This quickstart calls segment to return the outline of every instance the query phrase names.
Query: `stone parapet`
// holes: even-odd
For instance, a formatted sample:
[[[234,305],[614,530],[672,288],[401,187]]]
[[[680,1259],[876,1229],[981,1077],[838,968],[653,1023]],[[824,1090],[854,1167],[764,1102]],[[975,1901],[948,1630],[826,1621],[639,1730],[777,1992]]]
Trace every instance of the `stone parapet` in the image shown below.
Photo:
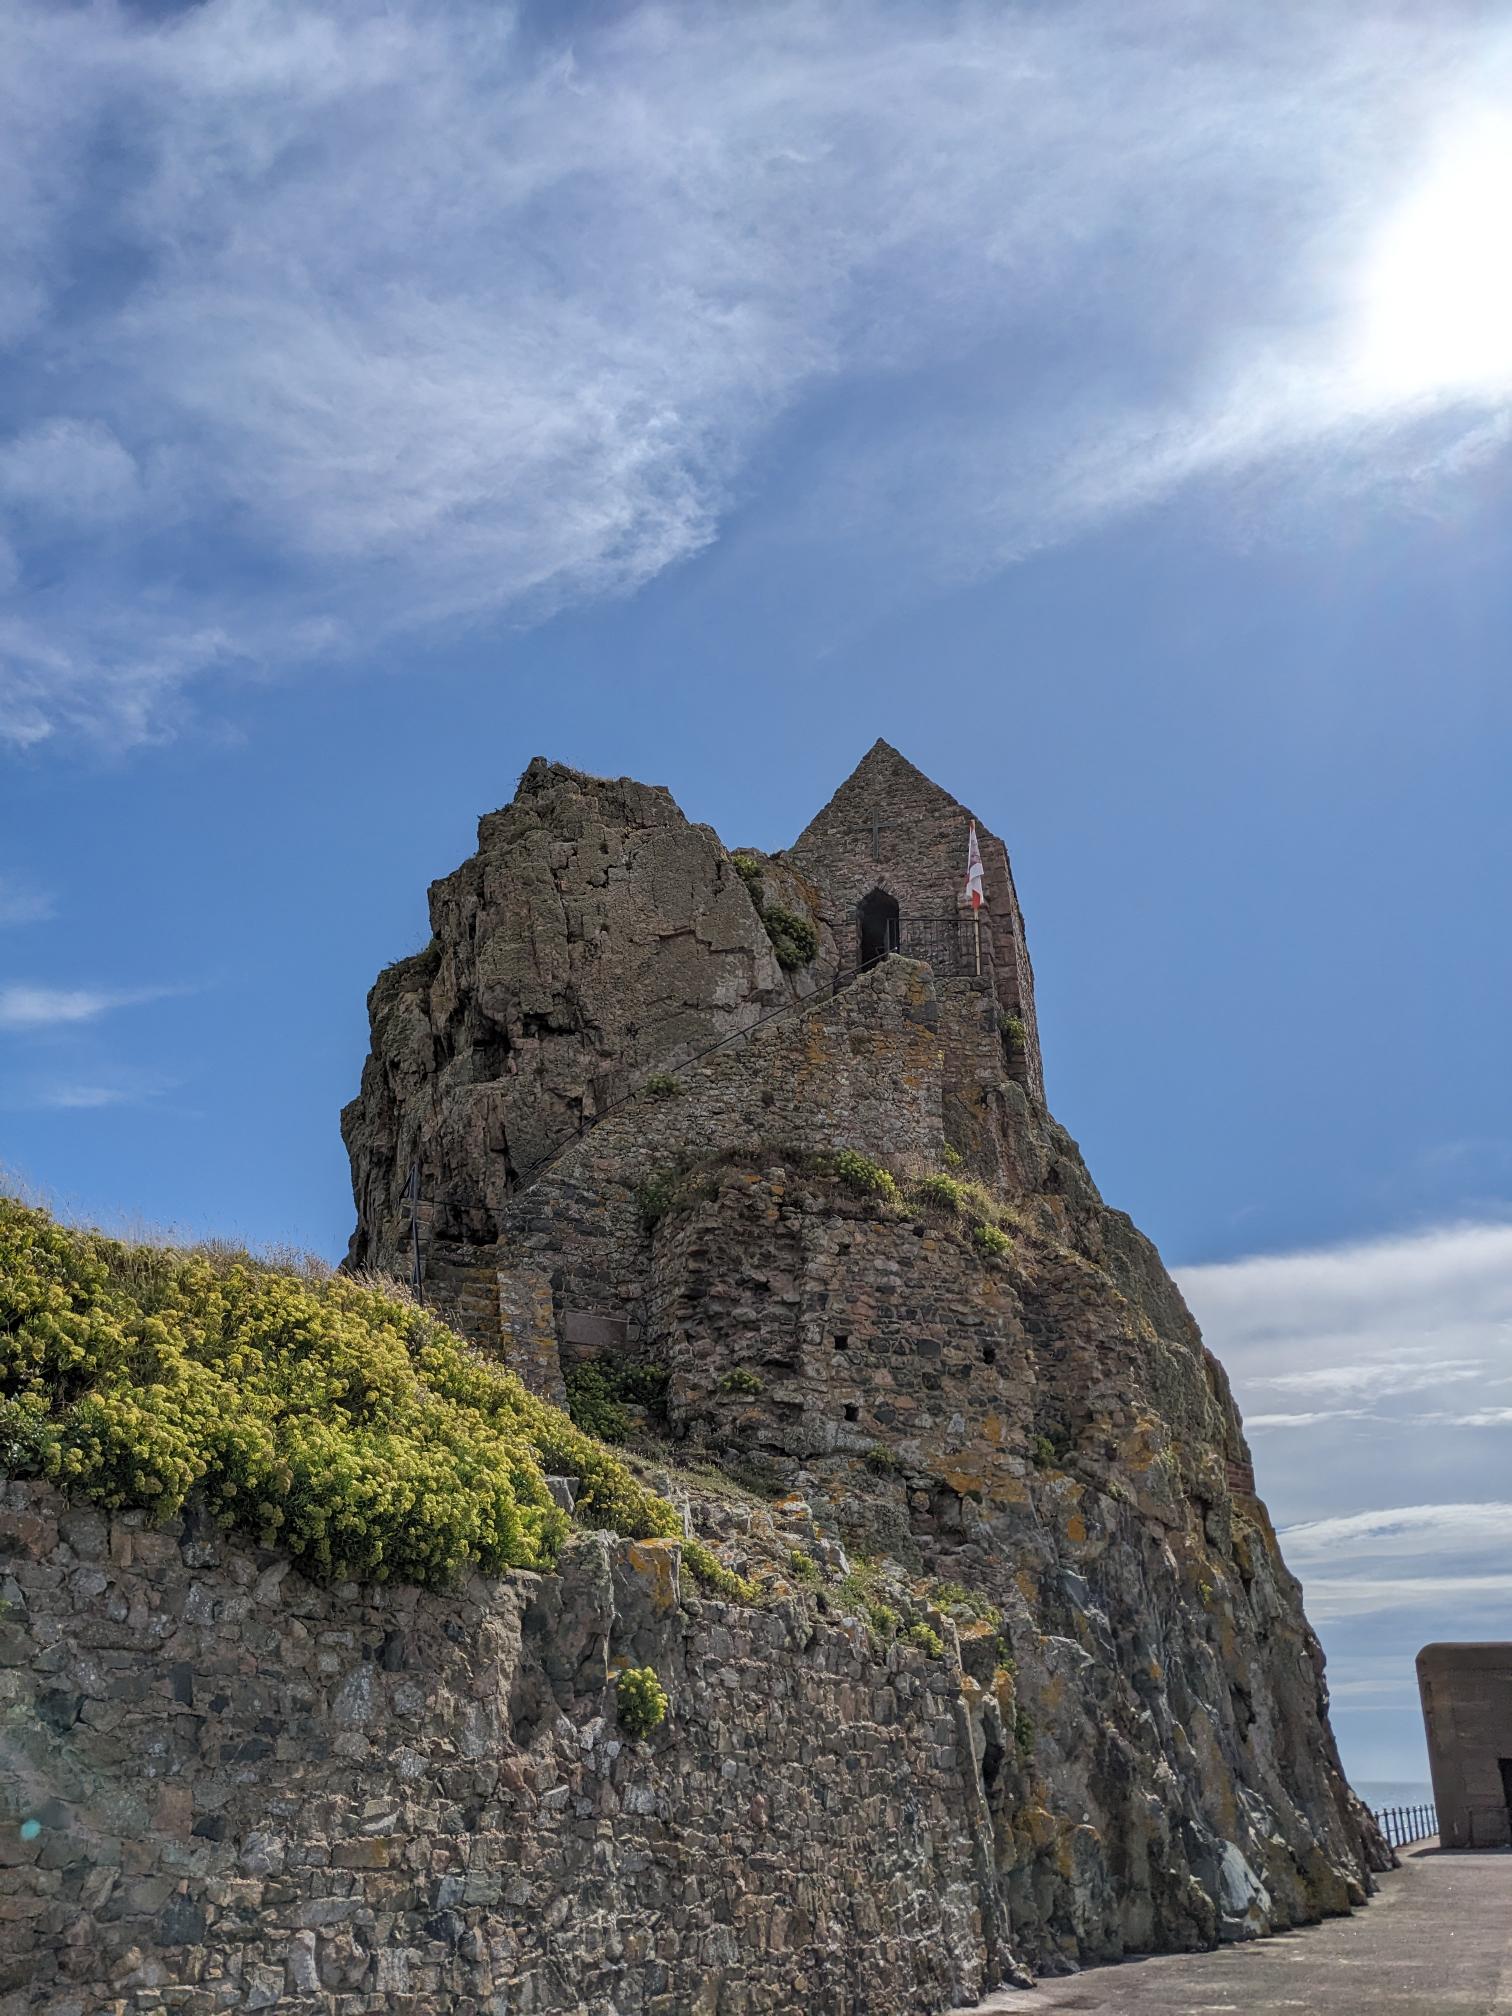
[[[992,1857],[959,1668],[901,1644],[882,1651],[856,1621],[693,1600],[681,1581],[676,1543],[580,1538],[554,1577],[475,1578],[458,1594],[311,1585],[285,1562],[190,1525],[163,1529],[70,1506],[48,1486],[0,1485],[0,1678],[6,1713],[0,1865],[0,2013],[87,2016],[259,2010],[471,2016],[644,2016],[935,2011],[974,1998],[997,1977],[980,1880]],[[671,1698],[666,1722],[638,1743],[618,1728],[613,1674],[625,1664],[652,1665]]]

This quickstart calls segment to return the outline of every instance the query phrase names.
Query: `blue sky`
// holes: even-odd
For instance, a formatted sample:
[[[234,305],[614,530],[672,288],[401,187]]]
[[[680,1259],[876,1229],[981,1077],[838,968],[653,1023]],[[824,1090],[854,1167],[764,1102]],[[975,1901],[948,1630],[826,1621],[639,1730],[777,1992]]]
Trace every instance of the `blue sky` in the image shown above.
[[[0,171],[0,1160],[79,1215],[342,1250],[352,1215],[335,1119],[356,1085],[375,970],[424,941],[424,884],[453,867],[533,753],[660,782],[731,842],[784,845],[879,733],[979,810],[1011,845],[1038,974],[1050,1096],[1104,1188],[1159,1241],[1234,1374],[1254,1431],[1260,1477],[1332,1654],[1346,1758],[1363,1777],[1416,1776],[1421,1756],[1409,1656],[1429,1636],[1508,1636],[1512,1277],[1506,898],[1512,273],[1504,222],[1512,187],[1512,10],[1505,6],[1121,4],[564,7],[272,0],[144,6],[1,0]]]

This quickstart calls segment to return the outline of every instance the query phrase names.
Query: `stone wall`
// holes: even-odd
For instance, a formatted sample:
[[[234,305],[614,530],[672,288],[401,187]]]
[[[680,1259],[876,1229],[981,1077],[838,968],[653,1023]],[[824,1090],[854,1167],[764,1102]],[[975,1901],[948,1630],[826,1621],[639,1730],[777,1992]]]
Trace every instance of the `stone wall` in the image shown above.
[[[505,1275],[524,1269],[549,1274],[556,1288],[559,1330],[568,1310],[616,1316],[628,1322],[633,1342],[643,1331],[652,1257],[640,1193],[647,1180],[705,1159],[755,1150],[777,1139],[793,1152],[828,1153],[849,1146],[901,1166],[933,1167],[943,1144],[943,1069],[937,992],[927,968],[898,959],[865,975],[837,996],[817,999],[798,1014],[780,1018],[727,1049],[678,1074],[676,1090],[666,1097],[644,1096],[604,1121],[501,1207],[494,1263]]]
[[[413,2016],[745,2016],[942,2010],[997,1979],[987,1818],[959,1667],[786,1603],[762,1611],[697,1600],[681,1580],[678,1545],[581,1538],[556,1576],[476,1580],[457,1596],[308,1584],[282,1560],[188,1526],[163,1530],[69,1506],[46,1485],[0,1485],[0,1677],[5,1705],[0,1845],[0,2013],[136,2016],[165,2011],[411,2012]],[[626,1742],[617,1725],[612,1673],[624,1663],[653,1665],[672,1698],[668,1720],[643,1743]]]
[[[904,919],[950,921],[963,915],[968,826],[973,815],[884,741],[879,741],[782,858],[800,869],[822,893],[822,912],[846,958],[855,959],[855,911],[875,888],[894,898]],[[977,819],[985,893],[982,928],[990,936],[997,989],[1003,1010],[1017,1015],[1025,1025],[1025,1080],[1038,1099],[1044,1096],[1032,974],[1022,916],[1004,843]]]
[[[479,820],[477,853],[430,889],[431,943],[383,972],[368,997],[372,1041],[359,1095],[342,1114],[358,1217],[350,1262],[407,1274],[409,1210],[404,1194],[412,1166],[420,1172],[422,1241],[441,1273],[483,1262],[507,1202],[559,1149],[602,1121],[652,1072],[672,1072],[779,1011],[811,1003],[856,963],[854,905],[876,884],[893,893],[905,913],[953,932],[960,918],[968,812],[887,745],[879,742],[788,853],[760,857],[760,901],[806,918],[816,929],[816,958],[791,973],[780,968],[754,896],[714,832],[687,822],[665,789],[591,777],[538,759],[528,766],[512,804]],[[1008,1065],[1038,1099],[1043,1093],[1031,969],[1006,849],[980,822],[995,1010],[1019,1017],[1025,1040]]]

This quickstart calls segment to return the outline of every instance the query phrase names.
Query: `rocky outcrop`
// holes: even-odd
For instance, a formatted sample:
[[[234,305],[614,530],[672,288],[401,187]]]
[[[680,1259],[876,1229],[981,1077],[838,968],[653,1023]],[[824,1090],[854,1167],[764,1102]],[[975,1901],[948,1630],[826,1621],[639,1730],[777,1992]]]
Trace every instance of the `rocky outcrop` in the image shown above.
[[[815,984],[813,973],[789,976],[780,965],[752,894],[714,833],[686,821],[665,789],[584,775],[538,759],[528,767],[512,805],[480,820],[476,855],[429,890],[431,941],[423,952],[385,969],[369,996],[372,1047],[359,1096],[342,1115],[359,1214],[350,1259],[355,1266],[401,1266],[408,1217],[401,1199],[413,1165],[423,1172],[428,1237],[437,1245],[463,1248],[492,1241],[499,1202],[554,1150],[621,1100],[648,1068],[666,1069],[740,1031]],[[792,875],[780,885],[790,903],[802,900]]]
[[[1263,1933],[1361,1903],[1384,1852],[1338,1767],[1320,1653],[1275,1542],[1227,1384],[1151,1245],[1099,1193],[1043,1099],[1029,959],[1005,850],[982,828],[989,897],[985,960],[958,902],[966,810],[881,743],[786,855],[736,862],[659,793],[532,764],[514,806],[482,824],[479,855],[432,892],[433,947],[379,982],[364,1093],[345,1118],[359,1208],[356,1258],[391,1265],[404,1254],[397,1190],[411,1159],[423,1167],[428,1281],[478,1341],[555,1396],[592,1360],[610,1383],[631,1369],[662,1392],[662,1454],[809,1510],[820,1609],[854,1616],[881,1647],[908,1606],[930,1601],[957,1631],[946,1652],[973,1822],[972,1937],[982,1979]],[[894,906],[905,953],[860,972],[858,905]],[[809,924],[815,955],[797,972],[774,958],[770,905]],[[728,1558],[782,1593],[782,1566],[734,1527]],[[927,2010],[932,1991],[904,1982],[837,2009]],[[615,1992],[634,2004],[641,1979],[630,1962]],[[863,1562],[871,1598],[843,1570]]]

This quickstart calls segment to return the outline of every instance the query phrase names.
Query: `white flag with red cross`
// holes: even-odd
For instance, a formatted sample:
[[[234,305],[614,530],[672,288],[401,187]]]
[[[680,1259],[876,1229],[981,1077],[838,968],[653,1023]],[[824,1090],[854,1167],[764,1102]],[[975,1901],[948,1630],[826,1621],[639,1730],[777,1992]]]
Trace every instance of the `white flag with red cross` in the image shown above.
[[[979,848],[975,823],[971,820],[969,828],[968,853],[965,893],[974,911],[982,907],[984,899],[982,863]]]

